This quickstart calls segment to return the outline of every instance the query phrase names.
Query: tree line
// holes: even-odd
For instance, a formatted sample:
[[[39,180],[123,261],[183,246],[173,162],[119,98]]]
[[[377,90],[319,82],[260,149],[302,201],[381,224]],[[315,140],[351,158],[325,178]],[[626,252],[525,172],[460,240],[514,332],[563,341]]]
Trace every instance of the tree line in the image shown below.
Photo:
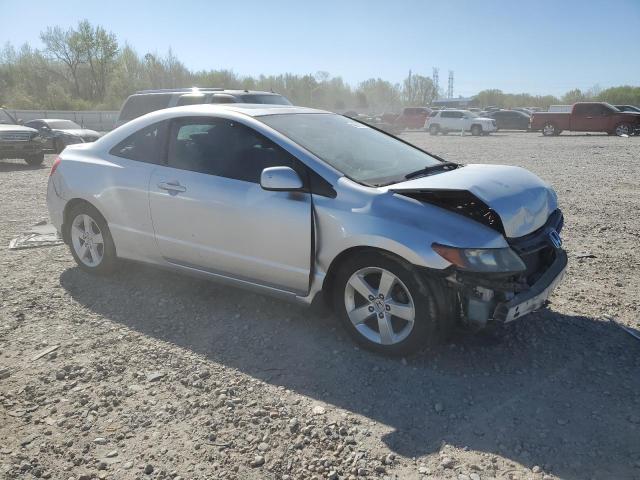
[[[44,47],[37,49],[27,44],[17,48],[9,42],[0,51],[0,103],[12,108],[65,110],[118,109],[126,97],[137,90],[193,86],[273,91],[285,95],[295,104],[339,111],[353,109],[372,112],[397,111],[406,106],[423,106],[442,96],[442,92],[437,90],[431,78],[410,72],[402,83],[394,83],[378,78],[371,78],[352,87],[340,77],[321,71],[314,74],[299,75],[288,73],[277,75],[241,76],[229,70],[190,71],[171,51],[163,55],[155,53],[140,54],[128,44],[121,44],[112,32],[83,20],[75,27],[64,30],[57,26],[48,28],[39,35]],[[620,104],[640,104],[640,87],[621,86],[604,90],[596,88],[583,92],[576,88],[560,98],[550,95],[510,94],[495,89],[480,91],[475,98],[475,104],[482,107],[492,105],[504,108],[520,106],[533,106],[546,108],[550,105],[591,99]]]

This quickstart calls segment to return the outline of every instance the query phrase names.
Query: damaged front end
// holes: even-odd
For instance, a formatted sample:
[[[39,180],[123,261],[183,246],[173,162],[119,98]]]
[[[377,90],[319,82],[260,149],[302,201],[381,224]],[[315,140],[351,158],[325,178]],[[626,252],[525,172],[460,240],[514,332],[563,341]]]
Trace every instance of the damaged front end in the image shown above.
[[[447,279],[457,292],[462,320],[471,326],[482,328],[489,321],[509,322],[541,308],[547,304],[548,298],[563,276],[567,263],[567,255],[562,248],[559,234],[563,225],[563,216],[559,209],[552,213],[545,225],[525,236],[513,239],[506,238],[510,248],[492,250],[501,254],[485,259],[485,268],[467,267],[464,259],[454,258],[448,252],[440,250],[438,245],[433,246],[434,250],[456,265]],[[499,260],[509,252],[508,260]],[[517,257],[517,262],[511,257]]]

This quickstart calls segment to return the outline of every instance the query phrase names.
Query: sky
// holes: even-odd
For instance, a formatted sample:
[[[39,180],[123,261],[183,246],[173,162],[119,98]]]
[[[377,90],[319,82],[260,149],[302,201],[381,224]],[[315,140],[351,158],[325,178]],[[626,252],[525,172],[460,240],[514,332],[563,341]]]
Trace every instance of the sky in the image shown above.
[[[440,86],[446,90],[449,71],[454,71],[454,96],[468,96],[488,88],[498,88],[506,92],[560,95],[573,88],[588,89],[596,85],[602,88],[624,84],[640,86],[640,64],[638,50],[640,19],[640,0],[594,1],[555,0],[517,1],[485,0],[424,1],[410,0],[315,0],[245,0],[238,2],[210,0],[152,1],[0,0],[0,46],[8,42],[18,46],[26,42],[37,48],[42,47],[38,34],[49,26],[71,27],[84,18],[113,32],[122,44],[126,42],[140,53],[165,53],[170,49],[190,69],[229,69],[241,75],[292,73],[303,74],[324,71],[341,76],[352,85],[373,77],[401,83],[409,71],[431,77],[433,67],[439,68]]]

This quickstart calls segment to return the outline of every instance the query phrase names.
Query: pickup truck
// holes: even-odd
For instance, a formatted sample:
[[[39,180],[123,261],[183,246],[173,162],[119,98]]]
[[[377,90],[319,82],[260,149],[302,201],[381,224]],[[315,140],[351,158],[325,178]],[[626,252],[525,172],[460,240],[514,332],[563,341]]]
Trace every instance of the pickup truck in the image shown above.
[[[3,108],[0,108],[0,159],[20,158],[25,160],[27,164],[33,166],[40,165],[44,159],[43,149],[45,140],[36,129],[23,126]]]
[[[535,112],[531,118],[531,130],[541,130],[544,136],[557,136],[563,131],[592,132],[605,132],[611,135],[632,135],[640,129],[640,113],[622,112],[610,104],[602,102],[580,102],[573,105],[570,112]]]

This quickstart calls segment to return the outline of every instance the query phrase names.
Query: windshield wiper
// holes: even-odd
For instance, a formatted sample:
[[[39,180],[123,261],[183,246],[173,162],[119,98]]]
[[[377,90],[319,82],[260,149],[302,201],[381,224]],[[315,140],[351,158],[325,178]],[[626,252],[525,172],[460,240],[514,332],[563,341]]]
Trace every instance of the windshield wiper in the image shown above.
[[[461,165],[451,162],[445,162],[447,161],[434,165],[428,166],[422,169],[409,173],[405,175],[405,179],[411,179],[427,175],[430,173],[440,170],[450,171],[457,168]]]

